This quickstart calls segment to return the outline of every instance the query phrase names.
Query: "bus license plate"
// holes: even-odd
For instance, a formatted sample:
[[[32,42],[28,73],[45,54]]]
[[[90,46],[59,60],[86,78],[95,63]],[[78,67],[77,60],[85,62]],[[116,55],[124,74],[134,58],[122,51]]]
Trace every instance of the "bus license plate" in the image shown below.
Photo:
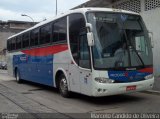
[[[131,91],[136,90],[136,86],[127,86],[126,89],[126,91]]]

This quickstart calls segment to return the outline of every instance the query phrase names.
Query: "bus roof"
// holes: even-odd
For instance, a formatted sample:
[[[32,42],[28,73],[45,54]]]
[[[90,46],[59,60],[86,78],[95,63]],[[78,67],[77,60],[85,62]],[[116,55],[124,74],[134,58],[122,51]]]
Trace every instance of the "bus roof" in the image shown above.
[[[95,8],[91,7],[86,7],[88,8],[82,8],[71,10],[67,11],[69,12],[63,13],[61,14],[56,16],[53,18],[39,23],[32,27],[21,32],[16,34],[9,37],[8,39],[10,39],[17,36],[29,31],[39,27],[46,24],[58,19],[67,15],[74,13],[83,13],[83,14],[89,11],[102,11],[100,12],[104,11],[109,12],[121,13],[125,13],[130,14],[138,15],[140,14],[131,11],[121,10],[122,9],[107,8],[100,8],[96,7],[98,8],[93,7]]]

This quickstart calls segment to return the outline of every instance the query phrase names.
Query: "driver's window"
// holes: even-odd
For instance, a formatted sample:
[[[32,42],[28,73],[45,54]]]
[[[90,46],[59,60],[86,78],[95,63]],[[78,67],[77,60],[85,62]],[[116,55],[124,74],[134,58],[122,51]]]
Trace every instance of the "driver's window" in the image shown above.
[[[82,34],[81,36],[80,34],[80,46],[79,44],[80,48],[80,54],[79,63],[80,67],[90,69],[90,57],[88,44],[87,39],[87,35],[86,34]]]
[[[143,40],[144,42],[144,37],[135,37],[136,45],[136,50],[140,51],[144,51],[144,46],[143,48],[142,41],[143,43],[144,44]]]
[[[136,45],[136,49],[137,51],[146,53],[148,56],[148,51],[146,46],[146,42],[144,36],[137,36],[136,38],[135,36]]]

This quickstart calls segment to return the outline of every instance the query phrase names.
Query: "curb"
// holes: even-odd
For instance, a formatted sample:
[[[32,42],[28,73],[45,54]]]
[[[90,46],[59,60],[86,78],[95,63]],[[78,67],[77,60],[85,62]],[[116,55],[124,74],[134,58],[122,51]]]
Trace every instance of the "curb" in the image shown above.
[[[148,91],[140,91],[143,93],[152,94],[156,95],[160,95],[160,91],[150,90],[146,90]]]

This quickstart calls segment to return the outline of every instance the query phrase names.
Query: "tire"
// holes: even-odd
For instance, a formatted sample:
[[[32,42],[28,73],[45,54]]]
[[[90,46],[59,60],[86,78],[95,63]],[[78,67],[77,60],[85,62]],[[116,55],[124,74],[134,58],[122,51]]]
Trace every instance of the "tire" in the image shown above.
[[[20,77],[20,74],[17,68],[16,73],[16,79],[17,83],[22,83],[22,81]]]
[[[66,77],[63,75],[61,75],[59,79],[59,84],[58,88],[59,86],[59,91],[62,96],[66,98],[69,98],[70,96],[70,92],[68,90],[68,86]]]

